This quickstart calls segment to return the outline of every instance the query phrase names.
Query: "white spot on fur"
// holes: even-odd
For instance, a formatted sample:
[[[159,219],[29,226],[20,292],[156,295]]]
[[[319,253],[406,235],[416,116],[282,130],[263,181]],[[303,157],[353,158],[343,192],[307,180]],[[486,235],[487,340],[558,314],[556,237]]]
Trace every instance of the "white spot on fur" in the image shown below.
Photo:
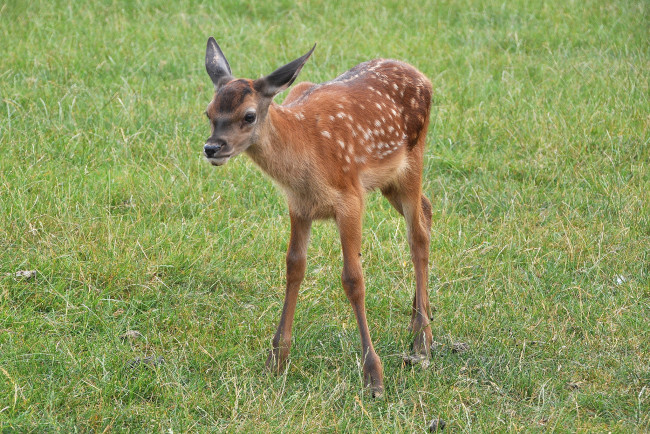
[[[379,120],[375,120],[374,125],[378,127],[382,126],[381,125],[381,122]]]
[[[331,135],[329,131],[324,131],[326,130],[322,131],[321,130],[321,135],[322,135],[327,138],[331,138]]]
[[[341,140],[337,140],[337,142],[342,149],[346,148],[345,147],[345,143]]]

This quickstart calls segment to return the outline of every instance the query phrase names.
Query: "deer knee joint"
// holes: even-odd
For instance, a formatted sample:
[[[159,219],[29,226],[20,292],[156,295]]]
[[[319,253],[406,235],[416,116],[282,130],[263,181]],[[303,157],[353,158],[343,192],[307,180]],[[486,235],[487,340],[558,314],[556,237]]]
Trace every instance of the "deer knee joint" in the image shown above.
[[[293,271],[294,270],[300,270],[306,268],[306,259],[305,255],[289,251],[286,257],[286,262],[287,270]]]
[[[362,274],[352,273],[344,271],[342,275],[342,282],[344,289],[346,293],[351,302],[354,302],[364,295],[364,284]]]

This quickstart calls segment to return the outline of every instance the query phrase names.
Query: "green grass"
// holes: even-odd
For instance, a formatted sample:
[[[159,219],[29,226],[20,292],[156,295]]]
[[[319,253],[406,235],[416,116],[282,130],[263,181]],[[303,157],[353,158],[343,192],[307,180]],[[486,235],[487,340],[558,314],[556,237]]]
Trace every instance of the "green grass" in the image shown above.
[[[273,431],[423,431],[435,415],[445,419],[450,431],[650,431],[650,7],[646,1],[566,2],[467,0],[458,2],[372,1],[313,2],[163,1],[7,1],[0,8],[0,430],[11,431]],[[434,338],[442,344],[428,369],[401,364],[411,340],[406,329],[414,281],[402,220],[378,194],[369,195],[365,220],[363,253],[370,329],[385,369],[386,397],[378,402],[363,392],[357,328],[340,283],[341,256],[336,228],[329,222],[315,224],[296,318],[290,368],[285,375],[271,376],[262,368],[281,309],[289,222],[283,197],[244,155],[216,170],[201,159],[202,146],[209,132],[203,113],[213,90],[203,64],[206,38],[215,35],[237,76],[256,78],[319,44],[301,75],[301,80],[324,81],[371,57],[394,57],[413,63],[431,79],[435,88],[423,186],[433,205],[430,288]],[[127,368],[130,359],[164,356],[163,365]],[[16,270],[38,270],[34,279],[14,278]],[[130,342],[119,337],[129,329],[144,335]],[[468,352],[452,353],[452,343],[468,342]]]

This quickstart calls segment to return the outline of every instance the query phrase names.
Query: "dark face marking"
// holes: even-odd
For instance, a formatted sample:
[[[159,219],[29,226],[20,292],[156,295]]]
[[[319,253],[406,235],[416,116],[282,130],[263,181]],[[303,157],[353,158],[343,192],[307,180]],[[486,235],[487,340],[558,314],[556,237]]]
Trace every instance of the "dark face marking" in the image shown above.
[[[234,122],[233,117],[221,117],[211,122],[212,130],[214,135],[220,135],[226,132],[230,129]]]
[[[237,109],[247,96],[253,93],[253,89],[250,80],[239,79],[228,83],[221,88],[220,88],[215,97],[215,107],[218,112],[223,113],[230,113]]]

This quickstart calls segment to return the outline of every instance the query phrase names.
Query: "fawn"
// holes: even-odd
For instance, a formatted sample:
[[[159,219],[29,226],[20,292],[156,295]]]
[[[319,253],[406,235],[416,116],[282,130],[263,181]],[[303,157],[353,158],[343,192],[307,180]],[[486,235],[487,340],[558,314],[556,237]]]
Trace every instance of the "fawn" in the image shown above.
[[[266,364],[271,371],[280,372],[285,368],[291,346],[291,331],[299,288],[305,274],[307,249],[312,220],[334,218],[340,234],[343,258],[342,285],[354,311],[361,337],[364,383],[375,397],[383,393],[383,370],[381,362],[373,347],[366,319],[364,282],[360,257],[364,197],[366,192],[378,189],[406,220],[408,241],[416,277],[416,291],[413,299],[410,329],[415,334],[412,360],[428,360],[432,338],[429,322],[430,308],[427,289],[429,246],[432,210],[430,202],[422,193],[421,180],[432,93],[431,82],[414,67],[400,61],[376,59],[358,65],[331,81],[320,84],[301,82],[294,87],[280,106],[272,99],[292,84],[315,48],[264,77],[254,80],[233,78],[229,63],[214,38],[209,37],[206,51],[206,69],[214,85],[215,95],[205,111],[211,125],[211,134],[204,145],[204,155],[211,164],[220,166],[243,151],[282,188],[287,198],[291,227],[286,262],[287,271],[285,299],[281,317]]]

